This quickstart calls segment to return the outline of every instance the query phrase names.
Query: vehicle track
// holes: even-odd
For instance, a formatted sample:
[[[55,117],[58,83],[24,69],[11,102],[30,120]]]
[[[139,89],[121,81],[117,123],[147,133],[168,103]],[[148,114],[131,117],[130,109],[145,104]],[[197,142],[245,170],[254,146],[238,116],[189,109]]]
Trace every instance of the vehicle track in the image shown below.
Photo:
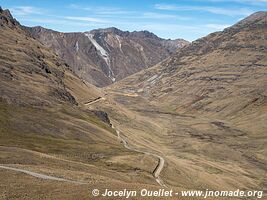
[[[164,167],[165,161],[163,157],[154,153],[153,153],[146,151],[137,149],[129,146],[128,142],[120,135],[120,131],[115,128],[113,124],[112,127],[115,131],[116,131],[118,139],[118,140],[122,142],[124,147],[129,150],[144,154],[153,156],[157,158],[158,158],[158,163],[154,170],[153,169],[153,173],[152,173],[156,181],[159,185],[163,187],[167,187],[164,183],[162,179],[160,178],[160,174]]]
[[[37,178],[48,180],[60,181],[65,182],[76,184],[87,184],[84,182],[71,180],[57,177],[47,175],[39,173],[38,173],[31,171],[18,168],[10,167],[2,165],[0,165],[0,168],[3,169],[10,170],[23,173]]]
[[[129,146],[128,142],[120,135],[120,131],[115,128],[113,124],[112,123],[112,128],[116,131],[118,139],[118,140],[122,142],[124,147],[129,150],[144,154],[152,156],[157,158],[158,159],[158,163],[154,170],[153,169],[153,173],[152,173],[156,181],[159,185],[163,187],[167,187],[164,183],[162,179],[160,178],[160,174],[164,167],[165,161],[163,157],[157,154],[149,152],[149,151],[140,150]],[[98,102],[102,100],[106,100],[102,97],[99,97],[94,100],[86,103],[84,104],[86,105],[90,105]]]

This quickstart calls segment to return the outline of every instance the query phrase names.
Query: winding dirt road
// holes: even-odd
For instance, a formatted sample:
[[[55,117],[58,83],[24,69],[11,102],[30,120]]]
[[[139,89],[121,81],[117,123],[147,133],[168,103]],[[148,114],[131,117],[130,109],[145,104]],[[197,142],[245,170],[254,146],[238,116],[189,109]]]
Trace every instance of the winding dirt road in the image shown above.
[[[100,101],[105,100],[105,98],[101,97],[99,97],[91,101],[87,102],[86,102],[83,104],[87,106],[93,104]]]
[[[153,175],[158,184],[163,187],[167,187],[164,183],[162,179],[160,178],[160,174],[164,167],[165,162],[164,158],[158,155],[147,151],[141,150],[135,149],[137,148],[130,147],[127,141],[120,135],[120,131],[115,128],[113,124],[112,127],[115,131],[116,131],[117,135],[119,141],[121,141],[126,149],[140,153],[153,156],[157,158],[158,158],[158,163],[154,170],[153,171]]]
[[[158,184],[163,187],[167,187],[166,186],[163,181],[160,177],[160,174],[164,167],[165,162],[164,158],[156,154],[146,151],[137,149],[129,146],[128,142],[120,135],[120,131],[118,130],[112,125],[112,128],[116,131],[117,135],[119,141],[121,141],[126,149],[140,153],[153,156],[157,158],[158,158],[158,163],[156,167],[153,171],[153,175]],[[47,175],[19,168],[10,167],[8,166],[0,165],[0,169],[10,170],[23,173],[37,178],[48,180],[60,181],[65,182],[76,184],[86,184],[86,183],[81,181],[77,181],[61,178]],[[105,100],[105,98],[101,97],[96,98],[96,99],[89,102],[83,103],[86,105],[90,105],[94,103],[98,102],[102,100]]]
[[[129,146],[128,142],[122,137],[120,135],[120,131],[115,128],[113,124],[112,127],[115,131],[116,131],[117,135],[119,141],[121,141],[126,149],[140,153],[153,156],[154,157],[158,158],[158,163],[154,170],[153,171],[153,175],[156,181],[159,185],[163,187],[167,187],[164,183],[162,179],[160,178],[160,174],[164,167],[165,162],[164,158],[159,155],[158,155],[154,153],[148,152],[150,151],[139,150],[135,148]],[[102,100],[105,100],[105,98],[101,97],[99,97],[94,100],[84,103],[87,106],[98,102]]]
[[[164,183],[162,179],[160,178],[160,174],[164,167],[165,161],[163,157],[154,153],[152,153],[148,151],[140,150],[129,146],[128,142],[122,137],[120,135],[120,131],[115,128],[113,124],[112,123],[112,128],[116,131],[117,135],[119,141],[121,141],[126,149],[140,153],[152,156],[158,158],[158,163],[154,170],[153,171],[153,175],[156,181],[159,185],[163,187],[167,187]],[[91,101],[84,103],[87,106],[98,102],[102,100],[105,100],[105,98],[101,97],[99,97]]]
[[[23,173],[37,178],[48,180],[60,181],[65,182],[77,184],[86,184],[85,182],[69,180],[67,179],[56,177],[43,174],[30,171],[18,168],[16,168],[0,165],[0,168],[3,169],[10,170]]]

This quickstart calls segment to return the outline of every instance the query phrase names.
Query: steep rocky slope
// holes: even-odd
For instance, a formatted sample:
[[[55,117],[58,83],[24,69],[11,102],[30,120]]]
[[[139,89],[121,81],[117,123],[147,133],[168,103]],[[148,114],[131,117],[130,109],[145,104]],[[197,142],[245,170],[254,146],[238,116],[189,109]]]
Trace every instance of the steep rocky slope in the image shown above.
[[[183,39],[171,40],[164,40],[147,31],[134,32],[122,31],[116,28],[98,29],[83,33],[62,33],[40,27],[26,28],[31,34],[45,45],[53,49],[60,57],[64,59],[77,75],[83,79],[97,86],[105,86],[139,71],[152,66],[161,61],[177,50],[179,48],[189,43]]]
[[[108,87],[106,92],[111,93],[118,103],[132,110],[135,114],[130,123],[122,123],[124,128],[129,130],[127,137],[135,138],[139,137],[130,133],[139,130],[143,120],[146,124],[141,127],[143,131],[139,136],[144,141],[142,145],[147,145],[151,142],[156,146],[160,147],[163,157],[165,154],[168,166],[165,170],[165,179],[169,180],[169,183],[200,187],[227,188],[255,188],[266,190],[266,175],[267,153],[266,155],[267,103],[267,12],[259,12],[222,31],[210,34],[177,51],[174,55],[153,67],[126,78]],[[185,171],[190,167],[190,172]],[[141,114],[142,118],[138,118]]]
[[[139,187],[137,183],[143,183],[152,188],[157,184],[153,178],[150,167],[158,163],[152,158],[144,158],[141,166],[138,162],[143,156],[135,152],[129,151],[120,144],[115,131],[111,126],[108,116],[105,112],[91,108],[85,104],[103,96],[101,91],[89,84],[80,80],[77,76],[73,74],[65,63],[49,49],[30,36],[11,15],[9,11],[0,9],[0,134],[0,199],[37,199],[41,198],[56,199],[87,199],[91,197],[91,187],[105,188],[107,183],[112,188],[121,188],[128,184],[135,188]],[[79,185],[68,182],[37,178],[35,173],[37,173],[67,180],[74,180],[85,184]],[[7,169],[9,167],[20,170],[17,172]],[[31,173],[33,175],[26,174],[25,170]],[[127,157],[127,160],[120,158]]]
[[[198,40],[176,52],[174,55],[154,67],[136,74],[111,87],[120,90],[125,89],[134,92],[138,95],[152,101],[156,104],[163,101],[175,111],[182,113],[209,113],[218,115],[222,117],[228,117],[238,115],[244,112],[258,112],[265,114],[263,111],[266,104],[266,67],[267,63],[266,48],[267,44],[266,33],[267,16],[266,12],[260,12],[254,14],[231,27],[221,32],[216,32]]]

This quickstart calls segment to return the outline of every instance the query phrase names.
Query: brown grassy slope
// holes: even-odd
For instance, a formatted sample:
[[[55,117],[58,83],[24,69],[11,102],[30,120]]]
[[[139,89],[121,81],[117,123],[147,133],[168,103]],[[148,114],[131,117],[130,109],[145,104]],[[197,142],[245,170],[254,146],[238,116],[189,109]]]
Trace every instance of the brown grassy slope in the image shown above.
[[[85,181],[92,187],[109,185],[113,188],[129,184],[129,188],[134,182],[152,185],[157,185],[151,174],[152,166],[157,164],[153,158],[147,158],[140,154],[126,150],[118,141],[115,131],[107,124],[103,122],[91,111],[82,104],[101,96],[100,91],[77,78],[68,68],[65,63],[49,50],[36,40],[32,38],[23,30],[18,22],[10,15],[9,11],[0,9],[0,16],[0,123],[0,164],[21,168],[65,178]],[[0,186],[1,194],[0,199],[40,199],[40,191],[49,197],[55,195],[59,198],[67,199],[73,196],[85,198],[84,188],[78,189],[76,193],[69,196],[65,194],[70,186],[61,185],[58,190],[61,195],[48,190],[59,184],[54,181],[44,181],[18,173],[0,169]],[[40,186],[38,190],[27,190],[36,183]],[[20,184],[15,184],[16,180],[20,180]],[[142,160],[143,164],[139,165],[139,160]],[[11,175],[6,177],[6,173]],[[120,159],[125,157],[129,159]]]
[[[255,14],[235,25],[220,32],[216,32],[196,41],[179,51],[173,56],[152,68],[130,77],[111,87],[118,91],[133,92],[146,99],[157,106],[163,107],[179,113],[197,114],[205,114],[231,120],[238,120],[247,122],[239,125],[253,132],[263,133],[266,128],[264,119],[266,119],[266,90],[267,84],[266,75],[267,51],[266,47],[267,43],[266,34],[267,14],[265,12]],[[245,125],[250,121],[249,116],[257,125],[257,130],[253,130],[253,127]]]
[[[191,188],[205,187],[220,188],[254,188],[266,189],[266,163],[267,159],[266,148],[267,137],[266,132],[267,117],[266,110],[266,98],[267,78],[266,74],[267,56],[266,48],[267,44],[267,12],[260,12],[221,32],[216,32],[194,42],[190,45],[178,51],[175,55],[153,67],[129,77],[107,88],[107,92],[111,93],[117,102],[131,109],[133,113],[130,123],[121,120],[127,136],[137,140],[140,144],[153,146],[166,156],[168,165],[164,172],[164,177],[168,184],[177,184]]]

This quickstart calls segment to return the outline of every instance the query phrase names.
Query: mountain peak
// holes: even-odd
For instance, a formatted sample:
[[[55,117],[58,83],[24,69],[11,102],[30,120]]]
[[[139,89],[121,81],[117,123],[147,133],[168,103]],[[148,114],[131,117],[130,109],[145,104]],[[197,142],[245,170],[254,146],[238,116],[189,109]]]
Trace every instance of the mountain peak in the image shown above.
[[[249,27],[252,25],[252,26],[259,25],[267,24],[267,12],[265,11],[258,11],[260,12],[256,12],[247,17],[234,25],[233,27],[232,25],[232,28]]]
[[[17,25],[19,25],[19,24],[12,16],[9,10],[8,9],[4,10],[3,11],[2,7],[0,7],[0,26],[2,27],[6,26],[12,28],[13,28]]]
[[[123,32],[123,31],[115,27],[108,27],[110,28],[103,29],[101,30],[108,32]]]
[[[130,31],[123,31],[115,27],[110,27],[108,28],[102,28],[89,31],[89,32],[93,34],[102,33],[113,33],[117,35],[124,36],[128,36],[130,34],[133,36],[144,38],[158,38],[158,36],[157,36],[153,33],[146,30],[138,31],[128,32]]]
[[[267,11],[258,11],[260,12],[256,12],[252,14],[243,20],[241,21],[253,21],[261,19],[266,19],[267,17]]]
[[[7,9],[3,10],[5,9],[2,9],[2,7],[0,7],[0,14],[1,16],[5,16],[9,18],[12,18],[13,20],[13,18],[9,10]],[[1,19],[2,19],[2,18],[1,17]]]
[[[89,31],[89,32],[93,34],[102,33],[114,33],[114,34],[122,36],[122,35],[130,33],[127,31],[123,31],[115,27],[110,27],[108,28],[102,28]]]
[[[140,37],[145,37],[154,38],[158,38],[158,36],[157,36],[153,33],[149,31],[145,30],[141,30],[143,31],[136,31],[132,32],[132,34],[137,36]]]

